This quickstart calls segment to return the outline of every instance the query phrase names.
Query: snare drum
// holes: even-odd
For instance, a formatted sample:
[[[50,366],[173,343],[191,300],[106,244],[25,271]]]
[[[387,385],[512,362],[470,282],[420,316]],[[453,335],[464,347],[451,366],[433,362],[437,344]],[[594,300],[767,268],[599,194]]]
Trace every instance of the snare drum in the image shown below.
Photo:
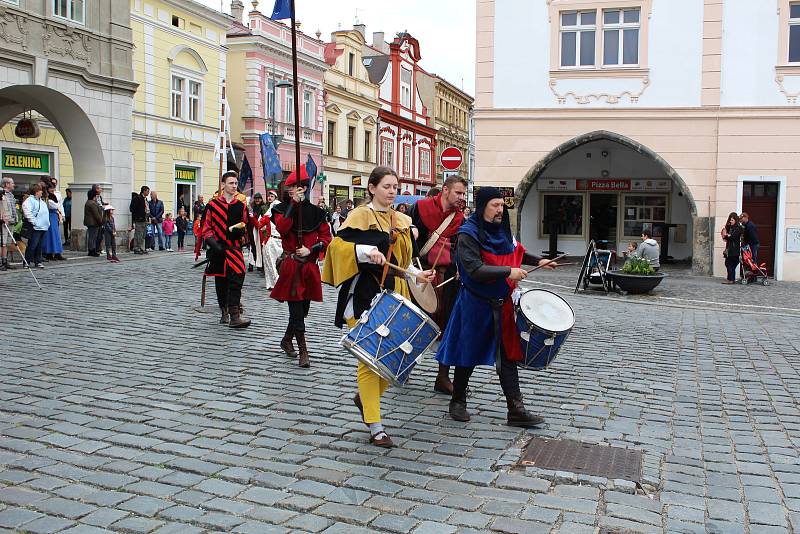
[[[430,347],[439,336],[440,330],[432,319],[409,300],[394,292],[386,290],[375,296],[369,309],[364,312],[357,323],[342,339],[342,346],[351,353],[374,372],[394,385],[403,386],[407,380],[413,368],[426,350]]]
[[[574,313],[571,307],[564,299],[552,292],[541,289],[532,289],[523,293],[515,307],[517,328],[520,334],[523,356],[523,361],[519,362],[519,367],[535,370],[544,369],[553,361],[574,325]]]

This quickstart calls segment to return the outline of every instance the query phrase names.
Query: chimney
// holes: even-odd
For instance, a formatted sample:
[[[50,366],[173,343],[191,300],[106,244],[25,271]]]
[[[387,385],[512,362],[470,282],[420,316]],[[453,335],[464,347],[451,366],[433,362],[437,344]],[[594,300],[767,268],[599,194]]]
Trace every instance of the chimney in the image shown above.
[[[242,23],[243,20],[244,6],[243,2],[240,0],[231,0],[231,13],[232,17],[236,20],[236,22]]]
[[[372,46],[379,50],[383,50],[385,45],[384,36],[384,32],[373,32]]]
[[[354,24],[354,29],[357,30],[366,40],[366,28],[365,24],[358,23],[360,24]]]

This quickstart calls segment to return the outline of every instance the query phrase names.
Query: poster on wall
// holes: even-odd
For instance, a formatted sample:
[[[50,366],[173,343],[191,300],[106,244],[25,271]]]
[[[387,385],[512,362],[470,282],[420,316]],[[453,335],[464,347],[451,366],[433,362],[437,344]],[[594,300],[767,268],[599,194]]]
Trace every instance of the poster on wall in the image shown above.
[[[515,209],[515,188],[511,187],[498,187],[498,188],[503,196],[504,202],[507,209]],[[474,186],[474,194],[476,197],[480,189],[480,186]]]

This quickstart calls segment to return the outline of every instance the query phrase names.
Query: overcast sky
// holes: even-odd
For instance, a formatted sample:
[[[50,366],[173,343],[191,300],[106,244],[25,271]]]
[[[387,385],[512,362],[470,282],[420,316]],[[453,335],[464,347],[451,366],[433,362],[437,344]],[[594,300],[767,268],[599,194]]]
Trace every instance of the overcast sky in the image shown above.
[[[330,32],[353,27],[356,19],[366,25],[367,40],[370,44],[372,31],[383,31],[390,42],[398,31],[407,31],[419,40],[422,58],[420,64],[427,71],[438,74],[474,97],[475,59],[475,2],[461,0],[407,0],[403,2],[392,2],[385,0],[296,0],[297,20],[301,22],[303,32],[313,35],[319,28],[323,41],[330,41]],[[196,0],[211,7],[229,12],[230,0]],[[258,9],[269,16],[274,5],[274,0],[260,0]],[[251,0],[244,0],[246,13],[252,8]]]

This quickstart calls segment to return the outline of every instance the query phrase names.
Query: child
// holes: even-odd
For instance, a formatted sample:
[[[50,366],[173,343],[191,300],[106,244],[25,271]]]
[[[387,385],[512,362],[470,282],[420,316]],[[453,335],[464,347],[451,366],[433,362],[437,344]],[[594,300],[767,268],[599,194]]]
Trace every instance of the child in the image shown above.
[[[179,253],[184,251],[184,239],[188,229],[189,221],[187,217],[185,209],[182,206],[179,210],[178,217],[175,222],[178,236],[177,240],[178,249]]]
[[[172,252],[173,250],[171,247],[171,239],[174,232],[175,226],[175,222],[172,218],[172,212],[167,213],[163,222],[162,227],[165,238],[165,243],[166,251]]]
[[[108,204],[104,206],[104,217],[103,230],[106,247],[107,260],[112,263],[121,263],[116,254],[116,230],[114,218],[114,209],[112,205]]]
[[[146,231],[145,247],[145,251],[154,251],[155,242],[154,237],[153,224],[147,224]]]

